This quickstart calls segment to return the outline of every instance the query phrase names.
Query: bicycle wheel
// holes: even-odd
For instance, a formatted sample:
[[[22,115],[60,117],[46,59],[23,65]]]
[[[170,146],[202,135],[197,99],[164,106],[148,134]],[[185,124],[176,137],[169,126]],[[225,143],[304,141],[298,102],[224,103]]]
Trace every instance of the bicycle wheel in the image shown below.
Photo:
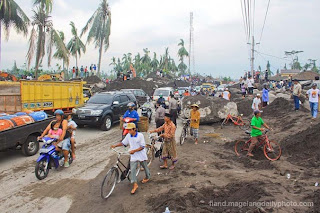
[[[184,128],[181,133],[180,138],[180,145],[183,145],[184,141],[185,143],[186,135],[186,131],[188,131]]]
[[[246,140],[238,140],[235,145],[235,152],[237,156],[245,156],[247,153],[249,148],[249,144],[251,143],[244,141]]]
[[[154,146],[147,146],[147,151],[146,151],[148,159],[147,162],[147,166],[149,167],[154,159],[155,155],[155,151],[153,147]]]
[[[265,143],[263,151],[264,151],[264,154],[267,159],[273,161],[278,160],[280,157],[282,152],[281,149],[280,145],[277,142],[273,141],[269,141],[269,143]]]
[[[251,120],[249,119],[242,119],[242,121],[239,125],[239,128],[243,130],[249,130],[251,127]]]
[[[105,199],[106,199],[110,196],[114,189],[116,184],[119,177],[119,172],[117,168],[116,167],[112,167],[107,173],[102,183],[101,188],[101,197]]]
[[[222,121],[221,126],[221,130],[227,122],[227,118],[226,118]]]

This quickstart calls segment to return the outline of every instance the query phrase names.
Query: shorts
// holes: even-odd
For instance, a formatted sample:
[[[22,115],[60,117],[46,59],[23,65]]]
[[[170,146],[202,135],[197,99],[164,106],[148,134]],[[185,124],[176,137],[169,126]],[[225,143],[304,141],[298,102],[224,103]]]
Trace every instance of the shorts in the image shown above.
[[[65,139],[58,144],[58,146],[63,150],[67,150],[68,152],[71,146],[70,139],[71,138],[66,138],[68,139]]]
[[[190,131],[192,135],[195,139],[197,139],[199,138],[199,129],[195,128],[191,128],[190,130],[192,131]]]

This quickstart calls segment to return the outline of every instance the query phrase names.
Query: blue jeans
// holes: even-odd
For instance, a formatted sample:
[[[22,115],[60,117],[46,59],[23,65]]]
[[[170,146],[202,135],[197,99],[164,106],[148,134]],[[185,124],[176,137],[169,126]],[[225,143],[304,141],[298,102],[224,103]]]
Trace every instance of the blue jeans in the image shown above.
[[[295,108],[297,110],[299,110],[299,105],[300,107],[299,101],[299,97],[294,95],[293,94]]]
[[[149,169],[147,165],[147,161],[132,161],[130,162],[131,176],[131,183],[137,183],[137,179],[136,175],[138,163],[140,163],[140,165],[144,168],[146,177],[144,178],[149,179],[150,179],[150,173]]]
[[[317,117],[318,109],[318,102],[310,102],[310,109],[312,117],[315,118]]]

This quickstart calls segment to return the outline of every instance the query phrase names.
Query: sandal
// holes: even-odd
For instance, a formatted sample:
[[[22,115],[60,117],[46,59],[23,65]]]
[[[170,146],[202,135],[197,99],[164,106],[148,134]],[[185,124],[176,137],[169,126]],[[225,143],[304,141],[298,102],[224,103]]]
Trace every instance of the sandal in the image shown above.
[[[131,193],[132,195],[135,194],[136,190],[138,189],[138,185],[136,183],[133,187],[133,190],[132,188]]]
[[[144,178],[141,182],[142,184],[146,183],[151,179],[146,179]]]
[[[160,169],[168,169],[168,167],[166,166],[162,166],[164,165],[160,166]]]
[[[172,170],[176,167],[172,165],[172,166],[169,167],[170,170]]]

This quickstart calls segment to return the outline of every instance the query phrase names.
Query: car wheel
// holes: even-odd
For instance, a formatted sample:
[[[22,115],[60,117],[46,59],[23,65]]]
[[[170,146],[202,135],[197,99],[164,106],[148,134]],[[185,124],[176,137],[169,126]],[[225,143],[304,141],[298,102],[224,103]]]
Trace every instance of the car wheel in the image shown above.
[[[101,128],[103,131],[107,131],[111,129],[112,125],[112,119],[108,114],[104,119],[102,125],[101,124]]]
[[[37,137],[35,136],[30,135],[22,146],[22,153],[27,156],[31,156],[36,154],[38,152],[39,148],[39,142],[37,141]]]

